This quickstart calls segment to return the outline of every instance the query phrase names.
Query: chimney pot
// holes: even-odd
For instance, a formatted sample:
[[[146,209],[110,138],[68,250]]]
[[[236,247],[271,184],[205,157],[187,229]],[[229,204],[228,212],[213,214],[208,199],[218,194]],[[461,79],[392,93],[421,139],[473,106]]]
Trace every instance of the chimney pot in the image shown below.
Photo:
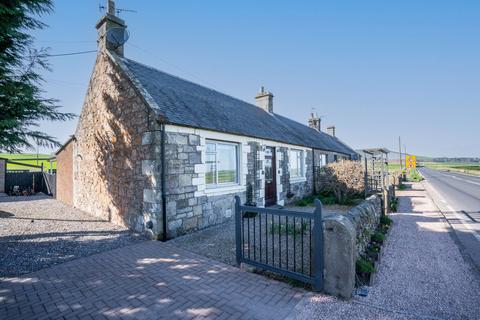
[[[112,0],[108,0],[107,10],[108,14],[115,15],[115,2]]]
[[[96,23],[96,28],[98,32],[98,38],[97,42],[99,51],[111,50],[118,54],[118,55],[123,56],[124,52],[124,45],[119,46],[115,44],[108,42],[106,36],[109,29],[117,28],[126,29],[125,21],[116,16],[115,15],[115,2],[112,0],[108,0],[107,5],[107,11],[103,17]]]
[[[308,125],[309,127],[314,129],[318,131],[321,131],[321,119],[318,115],[318,114],[312,112],[310,117],[308,120]]]
[[[273,94],[265,90],[264,86],[261,86],[260,91],[255,98],[257,106],[261,108],[265,111],[271,113],[273,113]]]
[[[336,136],[336,131],[335,133],[336,129],[335,126],[329,126],[327,129],[327,134],[328,134],[334,137]]]

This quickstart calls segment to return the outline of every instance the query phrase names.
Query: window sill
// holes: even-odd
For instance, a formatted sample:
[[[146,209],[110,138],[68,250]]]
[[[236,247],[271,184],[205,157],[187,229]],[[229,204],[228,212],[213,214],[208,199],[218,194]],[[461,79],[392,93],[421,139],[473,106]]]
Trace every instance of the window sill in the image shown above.
[[[296,178],[291,178],[290,181],[290,183],[295,183],[304,182],[308,181],[306,179],[306,177],[294,177]]]
[[[208,186],[204,191],[205,195],[221,195],[225,194],[241,192],[246,190],[246,187],[241,185],[236,184],[234,185],[223,186],[217,187],[212,187],[208,188]]]

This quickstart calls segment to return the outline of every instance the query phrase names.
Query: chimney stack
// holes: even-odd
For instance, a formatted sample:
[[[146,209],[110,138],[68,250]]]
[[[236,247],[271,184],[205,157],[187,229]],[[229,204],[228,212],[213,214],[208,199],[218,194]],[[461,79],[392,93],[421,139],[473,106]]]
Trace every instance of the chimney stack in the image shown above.
[[[266,89],[262,86],[259,93],[258,93],[256,97],[255,96],[257,106],[261,108],[265,111],[271,113],[273,113],[273,94],[267,91],[264,90]]]
[[[335,130],[336,130],[335,126],[330,126],[328,127],[327,128],[327,134],[328,134],[334,137],[336,136]]]
[[[96,27],[98,33],[98,37],[97,42],[99,51],[111,50],[121,56],[123,56],[124,52],[124,48],[123,44],[109,42],[107,39],[107,33],[110,29],[117,28],[126,30],[126,26],[125,21],[116,16],[115,2],[112,0],[107,0],[107,9],[105,15],[97,22]],[[118,42],[124,40],[124,35],[121,31],[115,33],[117,39],[113,39]]]
[[[314,129],[318,131],[321,131],[321,118],[317,115],[319,114],[315,113],[312,112],[309,119],[308,120],[308,125],[309,127]]]

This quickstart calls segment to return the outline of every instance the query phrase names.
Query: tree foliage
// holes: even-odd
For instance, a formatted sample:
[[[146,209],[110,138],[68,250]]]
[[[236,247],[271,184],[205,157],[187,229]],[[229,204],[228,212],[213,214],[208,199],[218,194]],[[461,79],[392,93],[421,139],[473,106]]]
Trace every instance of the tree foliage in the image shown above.
[[[17,152],[24,148],[33,148],[32,143],[44,146],[58,146],[59,144],[54,138],[36,129],[40,120],[62,121],[73,118],[73,114],[60,112],[57,99],[44,98],[44,91],[40,88],[44,80],[38,72],[42,70],[50,70],[47,60],[47,49],[36,50],[33,45],[33,38],[28,32],[37,29],[42,29],[47,26],[36,18],[43,14],[47,14],[53,12],[53,5],[51,0],[2,0],[0,4],[0,149],[9,152]]]

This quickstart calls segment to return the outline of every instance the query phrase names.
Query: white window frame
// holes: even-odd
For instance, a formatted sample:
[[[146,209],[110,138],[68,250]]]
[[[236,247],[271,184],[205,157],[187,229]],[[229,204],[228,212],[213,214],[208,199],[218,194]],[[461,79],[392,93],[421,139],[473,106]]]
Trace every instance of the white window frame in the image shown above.
[[[210,152],[207,151],[208,144],[222,145],[230,145],[235,147],[235,161],[236,171],[235,182],[220,183],[207,183],[207,172],[205,172],[205,187],[208,189],[215,189],[233,186],[240,186],[240,160],[239,158],[240,154],[240,150],[239,143],[223,141],[222,140],[206,139],[205,142],[205,166],[208,165],[206,160],[207,156]],[[215,175],[216,175],[215,180],[218,182],[218,169],[216,166]],[[217,159],[217,152],[217,148],[215,148],[215,159]]]
[[[289,152],[289,166],[290,180],[303,180],[305,177],[305,151],[300,149],[290,149]],[[293,176],[291,172],[292,162],[292,161],[294,157],[294,153],[295,155],[296,161],[298,161],[300,173],[297,175]],[[299,158],[297,157],[298,153],[301,154]]]

